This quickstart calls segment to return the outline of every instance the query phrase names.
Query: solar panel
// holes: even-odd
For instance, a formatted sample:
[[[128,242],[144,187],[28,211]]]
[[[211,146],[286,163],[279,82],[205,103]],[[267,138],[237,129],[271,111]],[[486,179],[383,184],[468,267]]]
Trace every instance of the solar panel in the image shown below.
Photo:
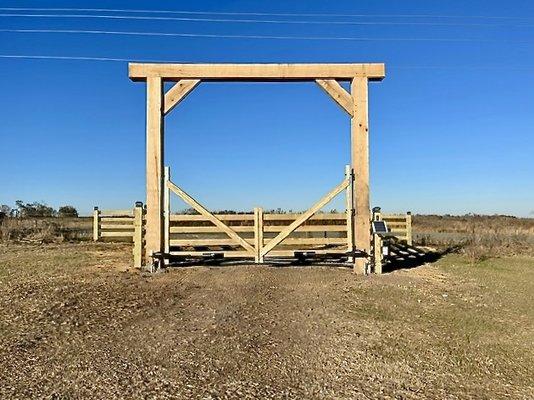
[[[385,221],[372,221],[372,228],[373,234],[384,234],[388,232],[388,229]]]

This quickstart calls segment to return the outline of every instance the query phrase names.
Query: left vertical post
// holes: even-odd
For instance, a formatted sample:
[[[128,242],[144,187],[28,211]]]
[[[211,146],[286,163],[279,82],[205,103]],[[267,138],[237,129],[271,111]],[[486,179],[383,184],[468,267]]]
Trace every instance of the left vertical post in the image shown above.
[[[100,211],[97,206],[94,207],[93,216],[93,239],[94,241],[98,241],[100,237]]]
[[[147,104],[146,127],[146,254],[146,258],[150,257],[155,253],[162,253],[164,249],[163,199],[164,181],[163,183],[164,148],[163,98],[163,82],[161,77],[149,77],[147,80]]]
[[[141,268],[143,264],[143,217],[144,211],[142,202],[136,202],[134,209],[134,235],[133,239],[134,245],[133,251],[134,265],[135,268]]]

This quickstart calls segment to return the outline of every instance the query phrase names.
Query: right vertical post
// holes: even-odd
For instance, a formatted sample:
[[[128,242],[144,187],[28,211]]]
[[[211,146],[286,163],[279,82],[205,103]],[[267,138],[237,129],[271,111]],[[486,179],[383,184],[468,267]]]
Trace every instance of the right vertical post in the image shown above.
[[[170,181],[170,167],[166,166],[164,169],[164,230],[164,247],[166,255],[170,252],[170,190],[168,186],[168,182]]]
[[[408,211],[406,215],[406,238],[407,244],[411,246],[413,244],[412,235],[412,215],[410,211]]]
[[[353,185],[353,175],[352,166],[347,165],[345,169],[345,176],[350,182],[346,190],[346,214],[347,236],[347,250],[350,254],[354,252],[354,231],[353,227],[354,217]],[[354,257],[349,255],[348,262],[354,262]]]
[[[100,211],[97,206],[94,207],[93,216],[93,240],[97,242],[100,238]]]
[[[264,231],[263,222],[264,224],[263,217],[263,209],[258,207],[254,209],[254,228],[255,250],[255,263],[264,263],[264,257],[262,254],[263,243],[264,239],[263,235]]]
[[[151,257],[154,252],[160,253],[164,252],[163,193],[163,165],[164,152],[163,111],[164,103],[163,90],[164,88],[162,79],[158,77],[151,77],[147,79],[147,104],[146,127],[146,240],[145,249],[147,260]]]
[[[382,237],[378,234],[374,233],[373,235],[373,258],[372,256],[373,262],[373,272],[377,274],[382,274],[382,266],[383,250],[382,246],[383,244]],[[373,211],[372,218],[373,221],[381,221],[382,219],[381,211],[380,207],[376,207],[371,211]]]
[[[353,105],[353,115],[351,119],[351,163],[354,175],[353,196],[355,214],[354,219],[354,243],[356,249],[364,252],[369,255],[371,246],[370,227],[369,173],[369,152],[368,129],[368,79],[365,77],[354,77],[351,82],[351,94]],[[358,274],[365,274],[368,258],[363,258],[359,257],[354,259],[354,272]]]

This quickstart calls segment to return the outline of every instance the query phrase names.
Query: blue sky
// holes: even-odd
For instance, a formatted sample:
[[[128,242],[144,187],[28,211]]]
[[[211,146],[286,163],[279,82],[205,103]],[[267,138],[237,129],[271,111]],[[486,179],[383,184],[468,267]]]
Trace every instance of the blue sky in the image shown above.
[[[260,16],[177,14],[173,16],[189,18],[372,22],[368,25],[246,23],[193,21],[42,18],[0,16],[0,29],[66,29],[190,33],[194,34],[366,38],[374,40],[309,40],[140,36],[0,32],[0,55],[74,56],[186,62],[385,62],[387,76],[383,82],[370,84],[371,203],[391,212],[411,210],[416,213],[499,213],[523,216],[534,216],[534,77],[534,3],[530,1],[465,1],[443,2],[415,1],[301,1],[76,1],[0,1],[0,7],[59,8],[63,7],[230,12],[465,16],[461,18],[435,17],[348,17]],[[86,214],[96,205],[106,208],[128,208],[137,200],[144,200],[145,86],[127,79],[127,62],[0,58],[0,172],[0,203],[13,204],[16,200],[43,201],[55,207],[70,203]],[[166,163],[172,167],[173,180],[211,209],[250,209],[255,206],[267,208],[305,209],[342,180],[344,167],[349,160],[349,118],[313,83],[255,84],[211,84],[201,84],[166,120]],[[344,200],[339,198],[331,207],[341,208]],[[17,13],[1,9],[0,14]],[[17,11],[22,14],[46,12]]]

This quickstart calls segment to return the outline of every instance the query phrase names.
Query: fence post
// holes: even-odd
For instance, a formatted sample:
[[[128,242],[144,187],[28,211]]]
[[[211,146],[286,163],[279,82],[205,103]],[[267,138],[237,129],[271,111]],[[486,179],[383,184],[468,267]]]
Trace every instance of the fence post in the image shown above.
[[[100,238],[100,211],[97,206],[94,207],[93,216],[93,241],[98,241]]]
[[[406,236],[407,244],[411,246],[413,242],[412,239],[412,215],[410,211],[408,211],[406,215]]]
[[[382,272],[383,245],[382,237],[375,233],[373,235],[373,272],[376,274],[381,274]],[[381,221],[382,217],[381,208],[379,207],[374,207],[372,210],[372,221]]]
[[[264,255],[263,257],[262,252],[264,237],[264,231],[263,222],[264,224],[263,209],[256,206],[254,209],[254,227],[255,249],[255,263],[264,263]]]
[[[352,169],[350,165],[345,165],[345,177],[349,180],[350,184],[346,187],[346,208],[347,244],[347,251],[351,254],[354,250],[354,210],[353,193],[353,189],[354,177]],[[354,262],[354,257],[350,256],[349,255],[348,262]]]
[[[144,249],[143,240],[143,217],[144,211],[142,202],[136,202],[134,209],[134,245],[133,249],[134,267],[137,268],[141,268],[143,264],[143,247]]]
[[[382,238],[377,234],[373,234],[373,255],[374,273],[377,274],[382,274],[382,262],[383,252],[382,254],[383,249],[383,245]]]
[[[167,255],[170,251],[170,190],[168,186],[168,182],[170,181],[170,167],[166,166],[164,169],[164,230],[164,250]]]

